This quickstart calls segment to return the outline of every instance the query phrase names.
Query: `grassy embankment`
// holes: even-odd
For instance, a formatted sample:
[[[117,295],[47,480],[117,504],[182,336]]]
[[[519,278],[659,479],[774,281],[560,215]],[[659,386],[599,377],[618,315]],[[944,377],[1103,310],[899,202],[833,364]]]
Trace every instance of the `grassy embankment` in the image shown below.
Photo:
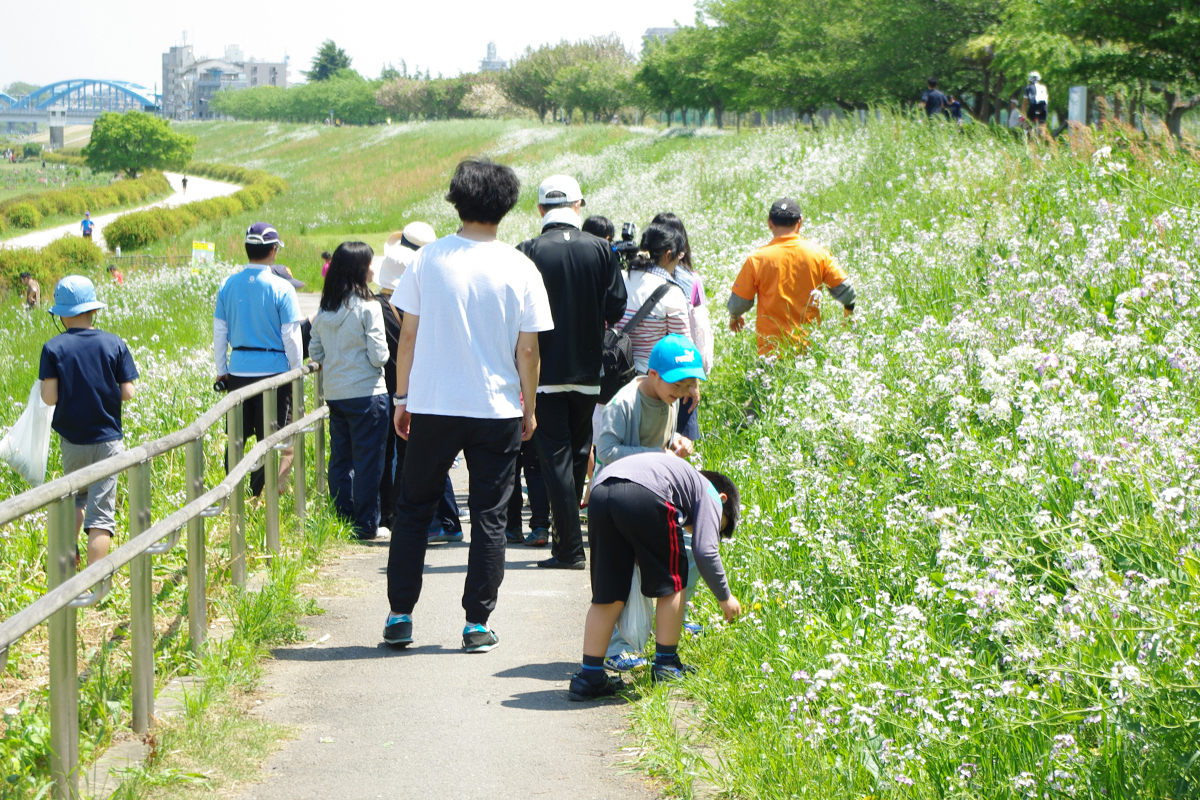
[[[524,122],[457,121],[431,124],[406,124],[360,128],[254,123],[193,123],[185,131],[200,138],[194,159],[260,169],[287,180],[290,189],[260,209],[195,228],[176,242],[153,246],[149,252],[181,251],[194,238],[216,242],[218,258],[242,259],[242,233],[249,224],[263,218],[277,226],[286,245],[280,259],[315,291],[320,291],[320,253],[346,240],[362,239],[381,252],[386,236],[413,219],[413,208],[432,194],[443,193],[447,175],[461,158],[490,152],[512,164],[537,162],[563,150],[591,154],[626,136],[624,129],[599,126],[550,131]]]
[[[683,651],[702,671],[673,691],[698,701],[696,724],[682,734],[670,720],[669,691],[649,689],[633,709],[646,763],[677,795],[691,795],[697,777],[738,797],[1162,796],[1194,789],[1196,616],[1195,499],[1196,399],[1187,389],[1198,360],[1192,326],[1198,239],[1196,164],[1157,143],[1117,143],[1116,153],[1034,148],[974,128],[961,137],[951,128],[889,119],[866,128],[671,139],[593,129],[544,134],[539,161],[517,155],[526,191],[501,236],[512,243],[535,231],[531,191],[542,174],[565,170],[580,175],[592,212],[644,224],[657,211],[674,210],[685,219],[720,330],[727,287],[745,254],[764,241],[764,209],[781,193],[796,195],[808,211],[805,234],[830,246],[855,278],[861,305],[853,323],[830,322],[815,334],[808,353],[759,360],[749,337],[718,333],[718,362],[701,408],[704,462],[733,473],[743,486],[747,517],[724,558],[749,615],[734,626],[718,625],[712,597],[701,591],[693,613],[711,629]],[[265,168],[306,189],[276,200],[280,229],[318,223],[295,237],[311,252],[354,233],[368,239],[419,215],[444,231],[454,220],[439,196],[456,155],[447,147],[442,173],[391,210],[366,201],[408,184],[379,178],[367,194],[341,174],[360,160],[382,165],[402,156],[354,150],[373,130],[330,141],[338,150],[305,144],[346,130],[216,125],[202,135],[203,158]],[[591,130],[596,137],[582,154],[566,148]],[[446,143],[457,122],[431,128]],[[232,253],[241,219],[223,234]]]

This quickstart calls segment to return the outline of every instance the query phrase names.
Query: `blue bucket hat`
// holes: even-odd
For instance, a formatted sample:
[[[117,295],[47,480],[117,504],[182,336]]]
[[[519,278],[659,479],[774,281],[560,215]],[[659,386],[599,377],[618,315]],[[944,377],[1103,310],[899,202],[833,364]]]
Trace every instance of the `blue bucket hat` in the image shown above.
[[[668,383],[673,383],[690,378],[706,379],[700,352],[688,338],[677,334],[671,334],[660,340],[652,349],[647,366],[658,373],[661,379]]]
[[[94,285],[87,277],[76,275],[69,275],[59,281],[55,288],[54,295],[55,305],[49,309],[49,313],[62,317],[72,317],[89,311],[106,308],[106,304],[98,301]]]

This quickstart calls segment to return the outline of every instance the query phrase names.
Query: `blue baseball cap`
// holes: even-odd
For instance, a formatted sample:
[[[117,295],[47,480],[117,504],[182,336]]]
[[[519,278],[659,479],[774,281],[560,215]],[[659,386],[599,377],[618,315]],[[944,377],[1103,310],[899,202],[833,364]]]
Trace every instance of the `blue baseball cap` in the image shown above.
[[[669,383],[673,383],[690,378],[706,379],[701,354],[691,340],[684,336],[675,333],[662,338],[654,347],[649,358],[648,367],[658,373],[661,379]]]
[[[273,245],[283,248],[284,246],[280,239],[276,229],[268,223],[262,222],[256,222],[248,228],[244,242],[248,244]]]
[[[76,275],[69,275],[59,281],[55,288],[54,295],[55,305],[50,308],[49,313],[62,317],[72,317],[89,311],[106,308],[106,304],[98,301],[94,285],[87,277]]]

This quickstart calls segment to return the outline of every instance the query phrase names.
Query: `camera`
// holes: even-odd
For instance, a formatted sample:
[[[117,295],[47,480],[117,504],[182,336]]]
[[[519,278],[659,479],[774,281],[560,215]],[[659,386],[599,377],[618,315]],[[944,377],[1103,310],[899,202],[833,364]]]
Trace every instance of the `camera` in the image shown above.
[[[621,241],[613,244],[612,249],[621,259],[626,266],[637,254],[639,247],[637,240],[637,228],[635,223],[631,222],[626,222],[622,224],[621,233]]]

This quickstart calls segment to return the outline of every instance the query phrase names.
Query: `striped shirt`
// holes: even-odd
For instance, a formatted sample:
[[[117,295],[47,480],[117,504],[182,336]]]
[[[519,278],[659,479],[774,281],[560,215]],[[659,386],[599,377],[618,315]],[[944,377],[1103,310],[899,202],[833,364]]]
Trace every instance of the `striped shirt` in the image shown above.
[[[655,305],[648,316],[629,335],[631,341],[636,369],[642,373],[647,373],[649,355],[654,346],[668,334],[680,334],[692,339],[689,318],[689,301],[677,284]],[[667,282],[663,278],[643,270],[632,270],[623,274],[627,293],[626,311],[618,327],[624,327],[657,288]]]

